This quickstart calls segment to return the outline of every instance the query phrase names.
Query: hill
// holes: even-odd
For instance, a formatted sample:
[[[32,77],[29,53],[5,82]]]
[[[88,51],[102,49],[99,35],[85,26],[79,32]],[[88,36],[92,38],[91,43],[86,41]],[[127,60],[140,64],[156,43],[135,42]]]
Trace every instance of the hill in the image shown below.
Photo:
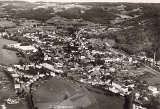
[[[107,11],[102,8],[98,7],[94,7],[90,9],[85,11],[83,15],[82,16],[83,19],[87,21],[89,21],[95,23],[106,24],[110,24],[110,21],[109,20],[115,19],[117,16],[116,15],[111,13]]]
[[[156,60],[159,60],[160,58],[160,56],[158,55],[160,52],[160,28],[159,30],[160,23],[160,19],[159,19],[151,18],[153,19],[148,19],[140,20],[136,21],[135,19],[134,24],[133,22],[134,27],[130,29],[125,29],[125,30],[113,33],[114,34],[113,37],[115,38],[116,42],[115,48],[121,49],[125,51],[129,54],[137,54],[141,52],[146,52],[148,56],[153,58],[153,53],[156,52]],[[133,24],[128,21],[127,23],[126,22],[122,24],[128,24],[132,25]]]
[[[2,3],[10,3],[8,4],[17,3],[28,3],[30,2],[18,0],[14,1],[16,0],[5,0],[3,1],[4,0],[0,1]]]
[[[81,9],[77,7],[73,7],[75,8],[70,8],[66,10],[57,12],[56,14],[62,17],[64,17],[70,19],[80,19],[81,17]]]
[[[74,84],[70,81],[65,80],[61,78],[59,78],[53,77],[42,85],[37,91],[32,92],[34,104],[39,109],[47,109],[51,107],[51,106],[54,107],[54,105],[63,106],[73,106],[73,109],[77,109],[75,108],[81,106],[86,107],[91,105],[96,103],[95,102],[93,98],[89,92],[85,90],[81,87],[76,84]],[[94,107],[91,109],[95,109],[97,108],[95,104]]]
[[[112,13],[107,11],[100,7],[93,7],[87,10],[83,13],[81,13],[81,9],[76,7],[74,8],[70,8],[66,10],[58,12],[56,14],[62,17],[70,19],[78,19],[82,18],[84,20],[89,21],[95,23],[106,24],[110,24],[110,21],[108,21],[114,19],[118,16]]]

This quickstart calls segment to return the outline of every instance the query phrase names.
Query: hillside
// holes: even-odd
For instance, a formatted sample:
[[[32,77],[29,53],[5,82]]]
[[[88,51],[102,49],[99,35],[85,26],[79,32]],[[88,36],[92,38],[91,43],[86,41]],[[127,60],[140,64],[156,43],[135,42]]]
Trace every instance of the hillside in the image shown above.
[[[106,24],[110,24],[110,21],[108,21],[114,19],[118,16],[107,11],[102,8],[98,7],[93,7],[87,10],[83,13],[81,13],[81,9],[79,8],[70,8],[66,10],[58,12],[56,14],[62,17],[64,17],[70,19],[78,19],[82,18],[84,20],[89,21],[95,23]]]
[[[82,16],[82,17],[84,20],[96,23],[105,24],[110,24],[110,21],[108,20],[115,19],[117,16],[116,15],[111,13],[107,11],[102,8],[96,7],[94,7],[90,9],[85,11],[83,15]]]
[[[70,8],[66,10],[57,12],[56,14],[62,17],[64,17],[70,19],[80,19],[81,17],[81,9],[76,7],[74,8]]]
[[[12,17],[17,18],[21,18],[34,19],[40,21],[45,21],[53,17],[53,14],[51,14],[55,11],[51,8],[46,8],[48,9],[41,8],[39,8],[35,10],[31,9],[25,10],[20,11],[22,10],[16,12],[16,14]]]
[[[156,52],[156,59],[159,60],[160,58],[159,54],[160,52],[160,47],[159,49],[160,43],[160,4],[156,3],[52,3],[48,6],[46,2],[38,3],[40,2],[32,3],[24,2],[20,2],[20,5],[16,4],[8,4],[1,7],[4,8],[4,12],[8,12],[9,16],[9,17],[18,19],[19,18],[34,19],[40,21],[45,21],[49,22],[48,19],[50,19],[56,15],[56,16],[60,16],[61,19],[58,18],[57,24],[73,24],[77,23],[77,21],[72,19],[79,19],[78,25],[79,24],[85,24],[89,26],[88,21],[91,23],[102,24],[107,28],[103,31],[105,34],[101,33],[101,37],[109,37],[113,40],[117,42],[116,43],[113,48],[116,48],[121,49],[125,51],[129,54],[137,54],[137,53],[145,51],[146,52],[148,56],[153,57],[153,53]],[[116,31],[108,31],[114,29],[112,30],[117,29]],[[50,20],[51,24],[54,21]],[[7,15],[4,13],[4,17],[5,16]],[[62,20],[65,18],[67,20]],[[41,7],[42,8],[37,8],[37,7]]]
[[[16,0],[3,0],[1,1],[0,2],[3,3],[10,3],[8,4],[12,3],[10,4],[15,3],[30,3],[26,1]]]

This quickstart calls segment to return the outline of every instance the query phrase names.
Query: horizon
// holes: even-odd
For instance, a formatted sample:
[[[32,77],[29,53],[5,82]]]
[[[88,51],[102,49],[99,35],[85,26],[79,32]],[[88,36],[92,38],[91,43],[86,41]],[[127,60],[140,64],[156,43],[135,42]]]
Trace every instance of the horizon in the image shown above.
[[[101,1],[93,0],[88,0],[87,2],[104,2],[117,3],[115,2],[120,3],[126,3],[124,2],[129,3],[160,3],[160,0],[99,0]],[[1,1],[22,1],[33,2],[31,3],[36,2],[40,2],[38,1],[47,2],[57,2],[57,0],[0,0]],[[58,0],[58,2],[86,2],[85,0]]]

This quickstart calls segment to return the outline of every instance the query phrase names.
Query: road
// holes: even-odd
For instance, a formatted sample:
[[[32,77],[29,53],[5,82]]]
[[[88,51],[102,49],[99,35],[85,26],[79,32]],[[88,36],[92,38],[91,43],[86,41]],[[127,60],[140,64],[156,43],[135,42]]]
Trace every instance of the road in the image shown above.
[[[160,72],[159,72],[156,70],[155,70],[147,65],[143,63],[142,63],[145,67],[153,71],[153,72],[151,73],[157,74],[155,75],[160,74]],[[154,73],[154,72],[155,72],[156,73]]]
[[[4,68],[8,68],[6,66],[0,65],[0,67]]]

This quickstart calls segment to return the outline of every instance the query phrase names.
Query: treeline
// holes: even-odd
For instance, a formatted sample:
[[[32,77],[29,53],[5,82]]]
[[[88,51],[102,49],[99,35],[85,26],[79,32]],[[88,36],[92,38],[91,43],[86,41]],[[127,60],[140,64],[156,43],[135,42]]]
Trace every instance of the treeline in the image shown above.
[[[1,0],[3,1],[0,1],[2,3],[10,3],[8,4],[17,3],[30,3],[26,1],[17,0],[17,1],[5,0]]]
[[[86,3],[83,2],[78,4],[81,5],[94,6],[95,7],[96,6],[100,6],[98,7],[102,6],[104,7],[115,6],[119,6],[123,3],[118,3],[104,2],[84,2]]]
[[[147,56],[153,58],[154,53],[156,53],[156,60],[160,60],[160,39],[160,8],[157,6],[160,4],[150,4],[152,5],[146,4],[140,4],[143,5],[143,8],[141,8],[143,12],[143,16],[142,14],[140,17],[119,23],[118,25],[125,26],[134,26],[134,28],[132,29],[127,29],[120,32],[114,33],[114,37],[117,43],[114,47],[125,51],[130,54],[136,54],[143,51],[147,53]],[[155,7],[150,7],[153,6]]]
[[[10,16],[8,17],[13,18],[17,18],[15,19],[20,18],[32,19],[40,21],[45,21],[53,17],[54,15],[53,16],[54,11],[52,7],[47,8],[43,8],[33,9],[32,3],[31,5],[28,4],[24,5],[24,4],[17,6],[11,4],[9,5],[2,7],[6,9],[4,10],[7,11]]]
[[[4,11],[7,11],[8,12],[14,9],[24,8],[22,6],[18,5],[18,6],[10,4],[8,5],[2,7],[6,10]]]
[[[109,12],[101,8],[97,7],[94,7],[90,9],[85,11],[83,15],[82,16],[82,17],[84,20],[96,23],[105,24],[110,24],[110,21],[109,20],[115,19],[117,16],[116,15]]]
[[[21,10],[16,12],[12,17],[17,18],[21,18],[32,19],[40,21],[45,21],[53,17],[55,15],[51,14],[54,12],[53,8],[49,8],[45,9],[43,8],[39,8],[37,9],[33,10],[35,9]]]
[[[53,13],[52,15],[53,11],[53,8],[49,8],[45,9],[43,8],[39,8],[37,9],[33,10],[35,9],[30,9],[22,11],[17,11],[15,16],[13,17],[17,18],[21,18],[32,19],[40,21],[45,21],[53,17]]]
[[[110,24],[110,21],[109,20],[115,19],[117,16],[116,15],[111,13],[107,11],[102,8],[98,7],[94,7],[92,8],[87,10],[83,13],[81,13],[81,9],[79,8],[72,8],[59,12],[55,13],[58,15],[62,17],[64,17],[70,19],[79,19],[81,18],[87,21],[89,21],[95,23],[106,24]]]
[[[57,12],[56,14],[62,17],[64,17],[70,19],[80,19],[81,17],[81,9],[76,7],[74,8],[69,8],[69,9]]]
[[[154,51],[156,54],[156,60],[159,60],[160,58],[160,56],[158,55],[160,52],[160,40],[159,42],[160,36],[156,34],[158,33],[157,32],[150,29],[150,30],[143,31],[145,30],[138,28],[135,27],[135,28],[130,29],[117,32],[113,33],[112,34],[115,39],[116,43],[116,45],[114,45],[114,48],[123,50],[124,51],[131,55],[140,53],[141,52],[146,52],[148,56],[153,58]]]
[[[0,6],[3,5],[2,1],[1,3],[0,1]]]

